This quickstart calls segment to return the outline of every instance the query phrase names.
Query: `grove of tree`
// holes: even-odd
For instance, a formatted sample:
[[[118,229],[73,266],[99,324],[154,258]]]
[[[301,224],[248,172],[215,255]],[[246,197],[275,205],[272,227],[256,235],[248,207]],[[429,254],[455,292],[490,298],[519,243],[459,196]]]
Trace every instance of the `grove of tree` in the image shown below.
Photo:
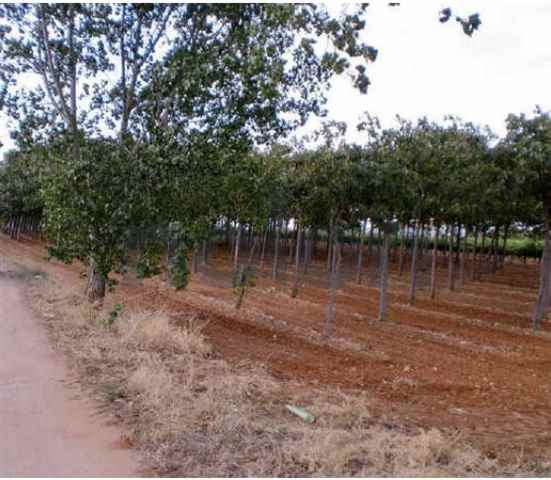
[[[343,142],[345,126],[327,121],[309,143],[285,140],[312,115],[325,115],[326,92],[334,75],[349,75],[355,87],[365,93],[370,85],[366,67],[377,58],[377,49],[360,41],[368,8],[364,3],[342,17],[333,17],[321,6],[302,4],[5,4],[0,7],[0,57],[2,61],[0,106],[18,123],[13,135],[17,146],[0,165],[0,215],[6,232],[14,238],[27,234],[38,235],[47,243],[50,255],[67,262],[77,260],[88,266],[87,296],[92,301],[102,300],[115,272],[125,271],[134,255],[139,276],[155,275],[165,268],[170,284],[183,289],[201,257],[205,263],[211,242],[224,242],[233,260],[239,307],[247,287],[254,285],[254,266],[269,268],[275,281],[283,255],[294,261],[293,297],[300,295],[301,279],[323,254],[330,292],[324,331],[331,334],[336,294],[345,260],[353,256],[358,284],[374,274],[379,287],[379,320],[386,320],[389,261],[397,262],[400,276],[407,262],[410,270],[409,303],[416,302],[419,265],[430,259],[430,298],[437,298],[436,276],[445,256],[449,291],[478,279],[482,272],[497,272],[512,253],[508,241],[519,233],[543,240],[543,247],[519,256],[541,256],[539,292],[532,323],[537,330],[551,303],[551,116],[545,112],[507,117],[507,134],[499,140],[489,130],[451,116],[438,124],[423,117],[415,122],[398,117],[394,128],[382,128],[378,119],[366,114],[357,124],[363,139],[360,145]],[[456,19],[469,36],[481,25],[477,15]],[[40,79],[35,88],[23,88],[18,81],[25,74]],[[445,8],[439,20],[448,21],[452,12]]]

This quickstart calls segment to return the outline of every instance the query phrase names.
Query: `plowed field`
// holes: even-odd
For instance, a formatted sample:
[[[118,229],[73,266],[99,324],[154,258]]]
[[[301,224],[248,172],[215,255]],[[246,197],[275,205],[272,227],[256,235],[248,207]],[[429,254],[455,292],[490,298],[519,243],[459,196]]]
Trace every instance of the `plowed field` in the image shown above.
[[[166,287],[161,277],[141,282],[124,279],[113,295],[126,307],[166,308],[175,316],[193,313],[206,324],[204,331],[218,352],[230,361],[263,363],[277,378],[298,380],[306,386],[365,391],[374,399],[376,413],[394,421],[458,431],[491,453],[524,451],[536,454],[551,454],[551,323],[547,320],[538,336],[531,333],[530,314],[536,295],[539,268],[534,264],[507,263],[496,275],[487,275],[452,292],[446,290],[443,258],[437,300],[430,300],[426,288],[420,288],[415,306],[407,305],[409,282],[407,273],[398,278],[395,262],[391,264],[388,322],[377,322],[378,289],[368,274],[361,285],[355,284],[351,258],[345,263],[338,293],[333,336],[326,340],[322,334],[328,291],[324,261],[320,259],[302,279],[298,298],[291,298],[292,268],[283,269],[276,285],[270,279],[271,267],[268,262],[259,273],[256,286],[247,293],[241,311],[234,309],[235,296],[231,286],[231,264],[228,254],[220,248],[193,278],[187,290],[178,292]],[[45,253],[41,245],[28,241],[16,243],[2,236],[0,240],[0,255],[32,259],[59,281],[84,284],[80,266],[43,261]]]

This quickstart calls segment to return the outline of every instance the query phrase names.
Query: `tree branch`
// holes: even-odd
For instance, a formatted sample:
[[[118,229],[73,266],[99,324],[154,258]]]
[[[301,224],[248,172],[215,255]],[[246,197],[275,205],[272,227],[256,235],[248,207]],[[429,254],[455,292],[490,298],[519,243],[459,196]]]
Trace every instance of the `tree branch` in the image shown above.
[[[68,108],[64,96],[59,76],[55,70],[51,49],[49,43],[49,38],[43,4],[36,7],[39,13],[42,38],[43,45],[45,52],[48,66],[56,88],[60,103],[62,112],[69,127],[72,121],[71,120]]]

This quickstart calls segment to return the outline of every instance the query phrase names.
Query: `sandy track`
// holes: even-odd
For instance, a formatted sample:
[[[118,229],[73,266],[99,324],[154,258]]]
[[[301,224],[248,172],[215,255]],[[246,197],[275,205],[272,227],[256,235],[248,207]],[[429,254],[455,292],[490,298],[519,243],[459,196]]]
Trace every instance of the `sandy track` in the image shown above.
[[[79,397],[80,392],[77,388],[68,386],[69,379],[67,370],[62,361],[52,350],[43,327],[26,306],[18,281],[7,278],[0,264],[0,476],[129,476],[137,472],[137,464],[130,451],[115,447],[121,433],[114,427],[106,425],[106,420],[99,416],[92,405]]]

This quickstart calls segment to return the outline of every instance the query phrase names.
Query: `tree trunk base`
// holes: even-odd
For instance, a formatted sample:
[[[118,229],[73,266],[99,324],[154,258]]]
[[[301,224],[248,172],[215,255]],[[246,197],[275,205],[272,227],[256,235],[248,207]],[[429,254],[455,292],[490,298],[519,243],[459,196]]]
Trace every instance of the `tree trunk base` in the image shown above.
[[[85,292],[87,298],[90,303],[103,303],[106,291],[106,279],[101,275],[97,271],[93,262],[90,267],[88,277],[88,281]]]

